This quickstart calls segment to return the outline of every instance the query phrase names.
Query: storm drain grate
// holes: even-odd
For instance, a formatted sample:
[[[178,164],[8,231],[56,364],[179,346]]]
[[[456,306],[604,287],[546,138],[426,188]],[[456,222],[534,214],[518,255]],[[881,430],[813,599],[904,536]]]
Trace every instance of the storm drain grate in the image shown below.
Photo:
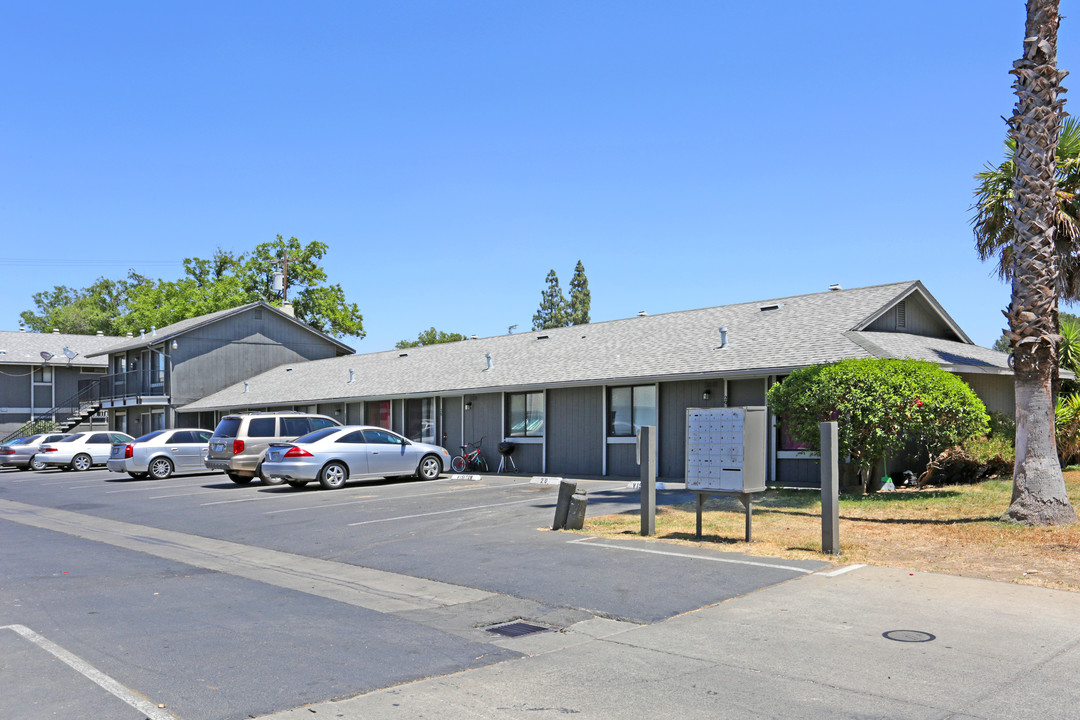
[[[553,628],[538,625],[522,621],[516,621],[485,628],[488,632],[499,634],[508,637],[519,637],[552,630]]]

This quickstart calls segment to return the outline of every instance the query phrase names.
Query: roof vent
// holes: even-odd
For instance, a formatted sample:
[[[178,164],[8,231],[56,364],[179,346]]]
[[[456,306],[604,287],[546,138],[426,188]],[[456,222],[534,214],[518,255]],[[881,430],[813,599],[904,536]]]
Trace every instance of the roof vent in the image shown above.
[[[350,368],[348,370],[349,380],[348,378],[348,383],[353,383],[355,379],[355,373],[354,369]]]
[[[648,316],[648,315],[647,311],[643,310],[637,313],[638,318],[639,317],[643,317]]]
[[[130,331],[129,330],[126,334],[126,337],[130,338],[133,337],[133,333]]]
[[[727,343],[727,336],[728,328],[724,327],[717,329],[721,336],[721,343],[719,348],[724,348]]]
[[[778,304],[773,304],[762,306],[758,309],[761,311],[768,311],[777,310],[781,308],[783,304],[777,303]]]
[[[829,291],[833,291],[833,292],[842,290],[842,286],[840,284],[836,283],[835,284],[831,284],[829,287]]]
[[[20,322],[19,331],[20,332],[25,332],[25,326],[21,323]]]
[[[896,329],[906,329],[906,301],[900,301],[896,307]]]
[[[398,357],[401,358],[408,357],[408,353],[400,353]]]
[[[156,326],[151,325],[151,337],[156,337]]]
[[[540,335],[535,338],[538,340],[544,340],[549,339],[549,335]]]
[[[244,381],[243,384],[243,393],[247,393],[249,389],[249,385],[248,381]]]
[[[492,355],[486,352],[485,357],[487,365],[487,370],[491,370],[493,367],[493,362]]]
[[[96,333],[96,336],[101,337],[105,336],[104,335],[104,333],[102,330],[98,330]]]
[[[52,331],[53,334],[60,334],[60,330],[58,328],[54,328]]]
[[[479,339],[478,338],[478,335],[474,334],[470,336],[470,339],[475,340]]]
[[[285,372],[290,372],[294,370],[294,368],[292,367],[286,367],[285,370]]]

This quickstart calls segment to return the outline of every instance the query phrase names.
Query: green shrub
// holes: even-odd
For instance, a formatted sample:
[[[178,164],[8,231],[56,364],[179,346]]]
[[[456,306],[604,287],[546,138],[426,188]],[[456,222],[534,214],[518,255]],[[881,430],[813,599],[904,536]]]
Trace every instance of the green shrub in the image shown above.
[[[768,403],[781,419],[785,429],[800,442],[817,449],[820,443],[819,423],[831,420],[838,421],[840,457],[851,457],[861,469],[864,485],[870,487],[873,469],[881,466],[883,458],[900,455],[910,443],[916,444],[932,456],[969,438],[985,435],[990,428],[984,404],[961,379],[931,363],[910,360],[870,359],[841,361],[797,370],[769,390]]]

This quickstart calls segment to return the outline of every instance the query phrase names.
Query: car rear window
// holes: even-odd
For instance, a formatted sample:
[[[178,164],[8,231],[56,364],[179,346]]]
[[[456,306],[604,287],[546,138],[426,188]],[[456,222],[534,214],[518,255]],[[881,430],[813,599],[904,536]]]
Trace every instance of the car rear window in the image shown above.
[[[155,431],[150,433],[146,434],[135,439],[136,443],[142,442],[146,442],[155,438],[163,434],[163,431]]]
[[[306,434],[312,431],[311,418],[305,417],[282,417],[282,437],[298,437]]]
[[[268,418],[254,418],[250,420],[247,435],[253,438],[276,437],[276,418],[270,417]]]
[[[29,444],[40,438],[44,436],[40,435],[33,435],[20,440],[15,444]]]
[[[241,418],[231,417],[226,417],[221,420],[214,431],[214,437],[221,437],[236,438],[241,422]]]
[[[61,434],[51,435],[45,438],[43,442],[55,442],[59,441],[65,437],[65,435]]]
[[[330,428],[326,428],[314,431],[297,438],[292,442],[299,443],[309,443],[316,442],[339,431],[338,427],[334,427]]]
[[[76,433],[78,434],[71,435],[55,442],[59,443],[63,443],[72,442],[81,438],[87,434],[85,433]]]

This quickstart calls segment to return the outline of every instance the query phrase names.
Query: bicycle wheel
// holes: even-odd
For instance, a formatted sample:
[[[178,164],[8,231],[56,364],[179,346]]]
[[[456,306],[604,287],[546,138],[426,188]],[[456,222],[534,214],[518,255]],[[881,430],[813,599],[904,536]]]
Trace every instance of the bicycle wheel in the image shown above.
[[[489,472],[489,466],[485,458],[481,455],[476,458],[475,463],[475,467],[478,471],[483,472]]]
[[[452,470],[456,473],[462,473],[466,467],[466,463],[465,459],[461,456],[456,456],[452,459],[451,466]]]

